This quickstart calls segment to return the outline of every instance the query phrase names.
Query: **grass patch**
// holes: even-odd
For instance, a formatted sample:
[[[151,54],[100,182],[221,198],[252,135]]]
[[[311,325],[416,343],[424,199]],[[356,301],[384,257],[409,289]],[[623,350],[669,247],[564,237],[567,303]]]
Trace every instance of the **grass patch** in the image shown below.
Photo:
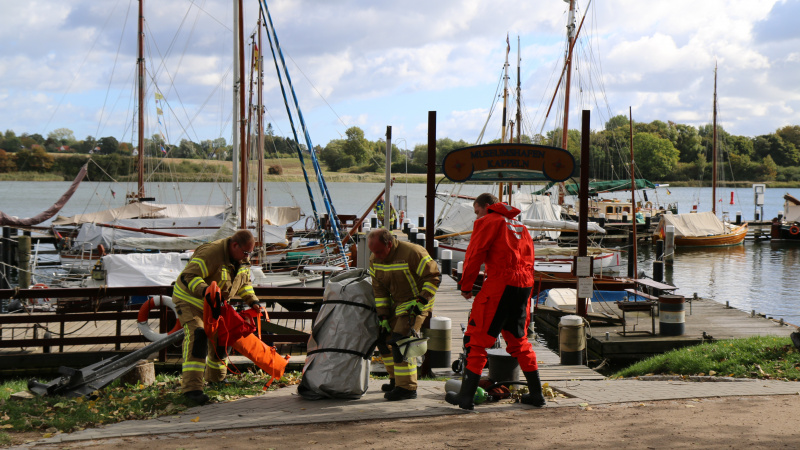
[[[655,374],[729,376],[739,378],[775,379],[800,381],[800,351],[794,347],[788,337],[758,336],[748,338],[719,341],[675,350],[640,361],[614,374],[613,377],[630,377]]]
[[[95,392],[96,398],[35,397],[28,399],[13,399],[9,397],[14,393],[27,390],[27,380],[13,380],[0,384],[0,444],[13,441],[13,436],[8,432],[42,432],[44,439],[57,432],[73,432],[103,424],[114,423],[126,420],[150,419],[166,415],[175,415],[195,405],[180,394],[180,375],[168,375],[162,374],[157,376],[156,383],[150,386],[138,385],[123,385],[118,380],[102,390]],[[211,402],[224,402],[259,395],[270,376],[260,371],[228,375],[229,382],[218,387],[207,386],[205,392],[211,398]],[[269,390],[300,383],[301,376],[300,372],[290,372],[270,386]]]

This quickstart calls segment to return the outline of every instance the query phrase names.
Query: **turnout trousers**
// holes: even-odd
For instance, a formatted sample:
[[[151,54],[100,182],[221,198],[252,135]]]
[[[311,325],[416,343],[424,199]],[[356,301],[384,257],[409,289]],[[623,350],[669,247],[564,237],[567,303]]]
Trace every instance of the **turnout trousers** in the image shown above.
[[[492,347],[501,333],[507,344],[507,352],[517,359],[523,372],[530,372],[538,370],[536,355],[527,337],[527,329],[529,321],[530,298],[532,293],[532,287],[517,287],[487,281],[475,298],[469,317],[468,324],[464,337],[464,343],[467,357],[466,368],[473,373],[480,374],[487,363],[487,348]]]
[[[417,391],[417,368],[416,364],[410,363],[400,358],[399,352],[393,344],[393,341],[410,335],[411,326],[408,314],[398,316],[393,316],[389,321],[392,329],[392,333],[387,339],[387,343],[389,347],[390,353],[386,354],[382,353],[381,356],[387,371],[389,378],[395,380],[395,386],[413,391]],[[414,329],[418,334],[428,312],[426,311],[419,316],[415,317],[413,324]]]
[[[198,390],[203,390],[205,380],[211,382],[223,381],[227,373],[226,363],[217,356],[216,336],[207,336],[203,324],[203,311],[196,307],[178,298],[174,298],[179,320],[185,333],[182,348],[182,366],[181,389],[182,393]]]

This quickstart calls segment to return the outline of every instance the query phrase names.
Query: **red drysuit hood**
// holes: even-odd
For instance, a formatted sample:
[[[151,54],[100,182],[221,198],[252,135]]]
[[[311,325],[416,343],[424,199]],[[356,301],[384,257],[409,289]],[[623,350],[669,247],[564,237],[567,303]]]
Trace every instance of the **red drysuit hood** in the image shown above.
[[[498,213],[510,219],[514,219],[521,211],[515,207],[507,205],[501,202],[499,202],[488,206],[488,211]]]

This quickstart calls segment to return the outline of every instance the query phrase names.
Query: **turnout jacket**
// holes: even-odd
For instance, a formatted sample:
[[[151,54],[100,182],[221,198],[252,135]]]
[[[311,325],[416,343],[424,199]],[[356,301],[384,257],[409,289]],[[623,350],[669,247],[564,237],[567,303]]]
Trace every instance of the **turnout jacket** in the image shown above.
[[[422,246],[398,240],[395,236],[393,240],[392,248],[386,258],[382,260],[376,258],[374,254],[370,257],[369,272],[371,276],[378,316],[405,315],[411,302],[421,296],[428,301],[422,311],[430,311],[433,307],[435,296],[441,281],[440,271],[437,264]]]
[[[232,262],[228,249],[231,238],[226,238],[201,245],[194,253],[190,261],[178,277],[173,290],[173,296],[203,310],[204,294],[207,287],[212,281],[216,281],[222,292],[224,301],[237,295],[249,305],[258,301],[250,281],[250,267],[248,263]]]
[[[461,292],[471,291],[478,275],[482,264],[485,264],[486,281],[517,287],[532,287],[534,282],[534,250],[532,238],[525,225],[514,219],[521,211],[516,208],[499,202],[489,206],[487,215],[475,220],[464,262],[460,287]]]

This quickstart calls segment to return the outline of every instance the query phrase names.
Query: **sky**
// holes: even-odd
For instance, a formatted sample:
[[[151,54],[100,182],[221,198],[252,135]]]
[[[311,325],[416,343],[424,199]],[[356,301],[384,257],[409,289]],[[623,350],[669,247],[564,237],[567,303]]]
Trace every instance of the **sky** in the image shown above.
[[[348,127],[359,126],[370,140],[385,139],[387,126],[392,126],[392,142],[402,149],[427,142],[429,111],[436,111],[436,136],[476,143],[484,128],[483,142],[500,137],[503,70],[509,38],[509,81],[512,95],[520,79],[524,134],[544,133],[560,126],[563,95],[557,96],[552,112],[544,119],[564,63],[569,4],[561,0],[516,1],[492,0],[383,1],[365,0],[268,0],[267,4],[312,144],[325,146],[330,140],[343,138]],[[800,0],[659,0],[577,0],[576,23],[586,16],[576,43],[570,102],[570,128],[579,128],[581,109],[591,110],[593,129],[600,129],[611,116],[631,113],[636,122],[669,121],[697,126],[711,123],[714,87],[714,66],[718,66],[717,94],[720,124],[730,133],[754,137],[800,121]],[[136,23],[139,3],[134,0],[0,0],[4,18],[0,33],[0,130],[46,135],[59,127],[72,130],[76,138],[113,136],[122,141],[135,141]],[[146,135],[163,134],[169,143],[221,138],[231,141],[233,38],[233,0],[145,0],[145,46],[147,74]],[[265,119],[279,136],[292,136],[265,31],[263,38]],[[244,0],[245,36],[255,33],[259,1]],[[515,94],[510,96],[509,115],[516,114]],[[517,78],[518,41],[521,64]],[[165,98],[156,105],[156,91]],[[252,45],[246,37],[248,59]]]

